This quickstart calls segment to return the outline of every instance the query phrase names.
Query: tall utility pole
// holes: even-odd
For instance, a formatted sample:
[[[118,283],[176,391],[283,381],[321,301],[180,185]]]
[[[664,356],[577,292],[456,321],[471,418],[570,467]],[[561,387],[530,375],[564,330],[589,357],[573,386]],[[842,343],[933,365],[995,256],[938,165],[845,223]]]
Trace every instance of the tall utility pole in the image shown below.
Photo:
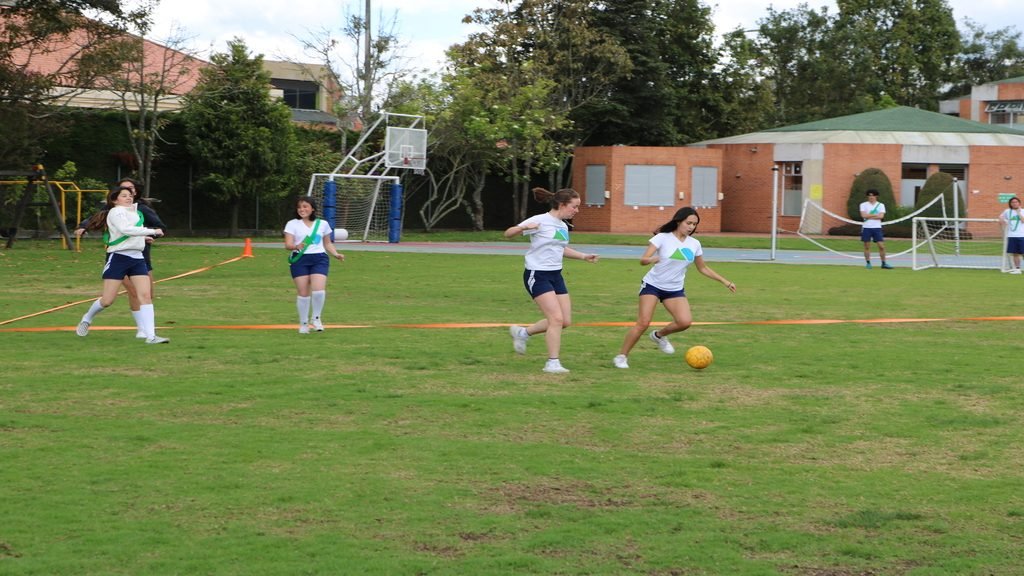
[[[371,53],[371,0],[365,0],[365,14],[364,23],[365,27],[364,42],[363,86],[363,100],[361,103],[361,114],[364,125],[368,125],[371,113],[372,91],[372,79],[371,68],[373,60]]]

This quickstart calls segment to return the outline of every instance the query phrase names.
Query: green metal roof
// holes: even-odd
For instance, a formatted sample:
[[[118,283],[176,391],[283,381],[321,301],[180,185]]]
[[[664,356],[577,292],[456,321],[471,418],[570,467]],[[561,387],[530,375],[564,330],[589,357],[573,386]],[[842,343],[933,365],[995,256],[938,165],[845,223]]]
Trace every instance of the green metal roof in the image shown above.
[[[990,82],[988,84],[999,84],[1020,83],[1024,83],[1024,76],[1020,76],[1011,78]]]
[[[854,131],[957,133],[1011,134],[1021,136],[1021,130],[995,125],[985,124],[948,115],[909,107],[902,106],[795,125],[770,129],[763,132],[794,132],[839,131],[845,130]]]

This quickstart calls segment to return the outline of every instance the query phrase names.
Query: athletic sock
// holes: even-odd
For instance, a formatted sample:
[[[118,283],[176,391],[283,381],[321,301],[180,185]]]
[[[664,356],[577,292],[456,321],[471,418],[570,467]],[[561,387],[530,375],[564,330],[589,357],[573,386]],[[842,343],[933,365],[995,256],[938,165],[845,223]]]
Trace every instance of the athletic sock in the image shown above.
[[[132,310],[131,313],[136,324],[138,331],[145,333],[145,328],[143,324],[143,320],[141,317],[140,310]]]
[[[141,324],[141,328],[146,334],[147,338],[151,338],[155,337],[155,307],[151,304],[145,304],[140,306],[138,313]]]
[[[299,296],[296,298],[296,302],[300,324],[308,324],[309,320],[309,313],[311,297],[307,296],[305,297]]]
[[[93,302],[89,309],[82,318],[82,322],[86,322],[91,324],[94,318],[100,311],[105,310],[101,303],[100,299],[97,300]]]
[[[312,310],[314,319],[319,319],[325,303],[326,294],[324,290],[317,291],[313,291],[311,296],[312,300]]]

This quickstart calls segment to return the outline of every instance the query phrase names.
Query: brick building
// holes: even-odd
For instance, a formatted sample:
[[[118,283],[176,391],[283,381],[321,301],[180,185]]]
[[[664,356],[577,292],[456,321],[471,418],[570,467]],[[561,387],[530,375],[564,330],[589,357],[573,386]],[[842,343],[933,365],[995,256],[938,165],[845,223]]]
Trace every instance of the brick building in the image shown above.
[[[939,102],[939,112],[984,123],[1014,128],[1024,131],[1024,77],[1016,77],[971,87],[971,93],[960,98]]]
[[[1024,132],[1004,126],[977,122],[907,107],[898,107],[696,143],[687,147],[581,147],[575,152],[573,179],[584,200],[574,223],[576,230],[624,233],[648,233],[680,207],[692,205],[701,213],[701,232],[735,232],[766,233],[771,231],[773,189],[778,191],[779,227],[795,231],[805,199],[817,200],[827,210],[843,214],[854,177],[867,168],[877,168],[887,173],[900,205],[913,206],[917,192],[930,174],[941,170],[957,178],[970,217],[994,217],[1004,206],[1005,194],[1024,195]]]

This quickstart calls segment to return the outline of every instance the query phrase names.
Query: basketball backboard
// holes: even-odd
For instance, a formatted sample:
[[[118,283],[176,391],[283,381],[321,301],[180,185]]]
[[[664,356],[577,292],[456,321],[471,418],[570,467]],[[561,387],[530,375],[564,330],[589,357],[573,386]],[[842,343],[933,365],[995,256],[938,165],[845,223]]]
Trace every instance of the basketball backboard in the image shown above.
[[[388,126],[385,137],[385,165],[389,168],[398,168],[422,170],[426,167],[427,130],[423,129]]]

